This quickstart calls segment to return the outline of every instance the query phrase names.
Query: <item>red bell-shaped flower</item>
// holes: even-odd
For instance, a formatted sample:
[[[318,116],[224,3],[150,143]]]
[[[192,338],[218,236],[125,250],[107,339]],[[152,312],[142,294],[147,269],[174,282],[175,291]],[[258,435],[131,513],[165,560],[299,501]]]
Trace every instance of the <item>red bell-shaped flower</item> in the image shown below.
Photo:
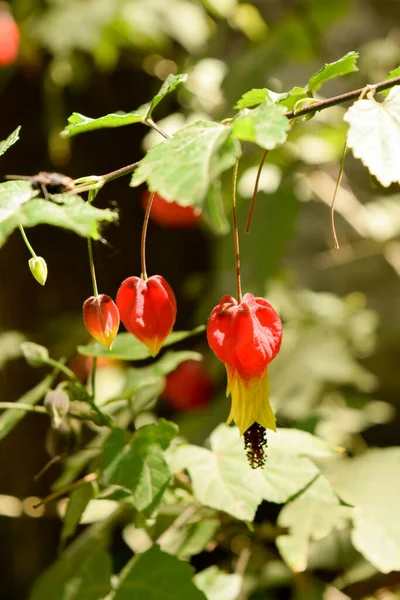
[[[20,34],[18,26],[10,12],[5,8],[3,6],[7,7],[7,4],[1,3],[0,4],[0,67],[4,67],[14,63],[18,55]]]
[[[256,422],[266,429],[276,430],[276,421],[269,400],[269,385],[267,368],[280,349],[282,334],[282,325],[278,315],[269,302],[264,299],[247,293],[239,304],[230,296],[224,296],[211,313],[207,328],[207,337],[210,347],[221,361],[225,363],[228,378],[227,395],[231,394],[232,404],[228,422],[234,421],[242,434]]]
[[[100,343],[110,349],[118,331],[120,320],[118,308],[112,299],[108,296],[104,294],[90,297],[86,300],[83,306],[83,317],[85,325],[90,334]]]
[[[153,356],[158,353],[165,339],[171,332],[175,322],[177,309],[174,293],[163,277],[156,275],[145,280],[134,276],[127,278],[121,285],[118,291],[116,301],[122,322],[128,331],[149,348]]]

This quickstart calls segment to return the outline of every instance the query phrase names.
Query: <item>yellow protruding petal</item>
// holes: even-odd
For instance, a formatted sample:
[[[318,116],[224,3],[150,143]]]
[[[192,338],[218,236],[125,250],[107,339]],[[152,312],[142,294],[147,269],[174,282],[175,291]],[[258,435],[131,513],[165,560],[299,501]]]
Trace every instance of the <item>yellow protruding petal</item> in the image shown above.
[[[249,380],[242,380],[237,373],[237,372],[227,366],[228,383],[227,390],[227,395],[231,394],[231,410],[227,422],[234,421],[238,427],[241,435],[251,426],[256,422],[264,428],[276,431],[276,423],[274,414],[269,401],[269,382],[267,368],[261,378],[253,378]]]

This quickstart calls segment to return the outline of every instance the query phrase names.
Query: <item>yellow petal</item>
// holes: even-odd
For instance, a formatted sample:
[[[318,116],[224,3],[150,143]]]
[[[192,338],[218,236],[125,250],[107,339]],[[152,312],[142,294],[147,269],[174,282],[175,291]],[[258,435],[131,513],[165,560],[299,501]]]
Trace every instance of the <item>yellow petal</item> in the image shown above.
[[[274,414],[269,401],[269,382],[267,368],[261,377],[244,380],[240,378],[236,371],[227,366],[228,383],[227,390],[227,395],[231,394],[231,410],[228,418],[227,423],[234,421],[238,427],[241,435],[252,425],[256,422],[265,428],[276,431],[276,423]]]

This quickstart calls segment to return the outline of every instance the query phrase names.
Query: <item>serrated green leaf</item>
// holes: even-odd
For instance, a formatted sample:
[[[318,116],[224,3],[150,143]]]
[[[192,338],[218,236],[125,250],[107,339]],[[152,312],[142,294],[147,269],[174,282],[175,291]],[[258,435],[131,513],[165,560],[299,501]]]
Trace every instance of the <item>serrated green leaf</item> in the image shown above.
[[[71,137],[78,134],[104,128],[114,128],[143,122],[149,109],[149,103],[141,106],[137,109],[131,112],[127,113],[122,112],[112,113],[106,115],[98,118],[91,118],[75,112],[68,118],[68,124],[62,132],[60,133],[61,137]]]
[[[68,503],[66,512],[63,523],[63,527],[61,533],[61,541],[64,541],[74,534],[79,523],[82,515],[89,502],[93,497],[93,487],[91,483],[85,483],[71,493]]]
[[[318,476],[319,470],[306,456],[330,455],[331,451],[323,441],[309,434],[295,430],[278,429],[278,433],[268,432],[268,448],[266,465],[263,469],[253,470],[249,467],[245,454],[243,440],[236,427],[221,425],[212,434],[210,438],[211,450],[191,445],[183,445],[170,451],[170,464],[175,472],[187,468],[191,477],[195,496],[200,503],[226,512],[241,520],[253,520],[257,507],[263,499],[278,503],[285,502],[304,488]]]
[[[347,54],[335,62],[325,64],[320,70],[311,77],[308,83],[308,90],[313,93],[317,91],[327,80],[352,73],[358,71],[357,62],[360,53],[352,51]]]
[[[255,88],[242,95],[238,102],[236,104],[234,108],[237,109],[250,108],[260,104],[270,97],[266,88],[256,89]]]
[[[277,93],[268,89],[267,90],[269,97],[273,102],[283,106],[288,110],[292,110],[297,101],[307,97],[307,89],[303,87],[296,86],[287,92]]]
[[[278,525],[289,528],[289,533],[278,537],[276,543],[281,554],[288,566],[296,572],[300,572],[306,570],[309,545],[311,540],[324,538],[331,532],[334,527],[343,527],[352,514],[352,508],[340,505],[339,500],[325,477],[321,474],[305,492],[284,506],[278,518]]]
[[[237,157],[238,146],[228,140],[231,132],[230,127],[215,122],[199,121],[182,129],[169,139],[152,147],[133,174],[131,181],[131,186],[135,187],[146,181],[150,191],[155,191],[168,201],[175,201],[184,206],[202,207],[209,188],[214,178],[218,176],[222,171],[233,165]]]
[[[194,580],[198,588],[204,592],[208,600],[237,600],[241,590],[243,580],[242,576],[236,573],[230,574],[225,573],[217,566],[214,565],[196,574]]]
[[[271,150],[286,140],[287,132],[290,128],[289,120],[283,115],[285,109],[269,100],[265,100],[261,105],[254,109],[243,109],[232,122],[232,135],[244,141],[254,142],[263,148]]]
[[[107,349],[99,343],[90,344],[86,346],[78,346],[78,352],[86,356],[102,356],[119,360],[143,360],[152,356],[147,347],[137,340],[134,336],[129,333],[121,333],[116,337],[111,350]],[[163,345],[165,347],[179,342],[187,338],[202,332],[205,330],[205,326],[202,325],[190,331],[181,331],[173,332],[168,336]]]
[[[150,118],[153,111],[156,107],[166,96],[172,92],[181,84],[186,82],[188,77],[189,76],[185,73],[181,74],[176,75],[170,74],[164,82],[159,91],[153,98],[150,104],[150,106],[146,115],[146,118]]]
[[[46,224],[63,228],[74,232],[81,236],[96,239],[100,237],[99,229],[102,222],[111,222],[117,219],[117,213],[107,209],[99,209],[85,202],[78,195],[63,195],[59,199],[59,204],[46,200],[34,198],[38,192],[34,190],[28,181],[13,181],[0,184],[0,247],[4,244],[10,234],[21,225],[25,227],[33,227],[39,224]]]
[[[17,142],[19,138],[19,134],[21,127],[22,126],[18,126],[7,138],[7,139],[0,142],[0,156],[2,156],[11,146]]]
[[[121,447],[122,436],[121,429],[111,433],[108,441],[105,445],[106,458],[103,454],[101,469],[101,480],[104,485],[118,485],[132,492],[133,501],[137,509],[150,516],[158,506],[160,502],[171,477],[170,469],[164,458],[163,453],[177,434],[177,426],[161,418],[158,423],[145,426],[136,431],[127,444]],[[112,457],[113,450],[116,454]]]
[[[353,520],[352,541],[356,549],[370,562],[383,573],[400,570],[400,523],[398,517],[398,500],[400,492],[400,448],[390,448],[370,450],[359,456],[341,461],[331,472],[327,471],[327,476],[333,488],[346,503],[354,506]]]
[[[344,119],[350,125],[347,138],[347,146],[352,148],[354,156],[362,161],[372,175],[376,177],[384,187],[388,187],[391,183],[400,182],[400,86],[394,86],[383,103],[379,103],[372,99],[365,99],[355,102],[345,114]]]
[[[222,193],[221,182],[217,179],[211,186],[208,192],[203,211],[203,218],[213,229],[217,233],[221,235],[225,235],[229,232],[230,228],[229,222],[226,216],[225,211]]]
[[[384,79],[387,80],[397,77],[399,77],[400,76],[400,66],[390,71],[389,75]]]
[[[143,553],[136,555],[132,561],[125,567],[115,594],[114,600],[163,600],[206,600],[205,595],[193,584],[192,577],[194,570],[188,563],[181,561],[175,557],[161,551],[157,545],[153,545],[150,549]]]

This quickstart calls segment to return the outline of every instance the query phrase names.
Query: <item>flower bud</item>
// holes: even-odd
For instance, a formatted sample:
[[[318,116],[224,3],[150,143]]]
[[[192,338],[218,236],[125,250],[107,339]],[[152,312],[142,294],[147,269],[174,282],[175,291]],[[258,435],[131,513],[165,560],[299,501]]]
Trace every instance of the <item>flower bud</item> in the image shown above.
[[[35,256],[37,257],[32,257],[29,261],[29,267],[32,274],[37,281],[44,287],[48,274],[48,270],[46,262],[44,258],[39,256]]]
[[[46,393],[44,400],[44,405],[51,418],[53,427],[58,430],[62,422],[68,413],[70,405],[70,401],[69,397],[62,387],[58,386],[55,390],[51,390]]]
[[[118,308],[112,299],[108,296],[104,294],[90,297],[86,300],[83,306],[83,317],[85,325],[89,333],[100,343],[110,349],[117,334],[120,321]]]
[[[49,353],[46,347],[36,344],[32,342],[25,342],[21,344],[21,351],[25,359],[30,366],[35,367],[40,367],[48,364],[49,357]]]
[[[123,281],[118,291],[116,301],[120,314],[122,322],[128,331],[149,348],[150,352],[154,356],[158,353],[167,336],[171,333],[176,317],[177,308],[174,293],[163,277],[156,275],[145,280],[141,278],[132,276]]]

